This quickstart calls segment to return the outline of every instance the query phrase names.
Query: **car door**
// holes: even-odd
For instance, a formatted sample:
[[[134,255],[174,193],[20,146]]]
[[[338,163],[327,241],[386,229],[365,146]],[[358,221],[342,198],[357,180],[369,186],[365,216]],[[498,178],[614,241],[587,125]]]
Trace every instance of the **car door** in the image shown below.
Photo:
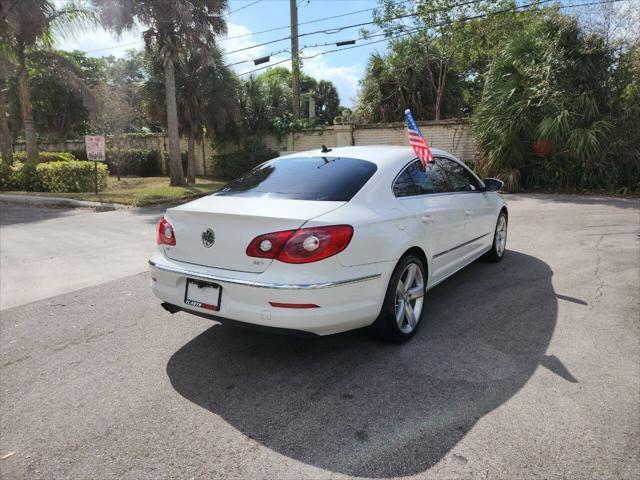
[[[455,271],[459,266],[459,262],[456,256],[452,253],[457,245],[464,243],[464,225],[465,219],[463,210],[460,204],[456,201],[455,196],[449,193],[450,189],[443,171],[435,163],[431,163],[426,170],[418,159],[410,164],[399,174],[394,183],[394,193],[402,205],[413,214],[424,230],[424,237],[422,241],[425,251],[429,252],[432,260],[430,266],[430,284],[436,283]]]
[[[435,160],[445,173],[448,183],[455,194],[456,199],[462,207],[465,218],[465,225],[464,246],[460,247],[460,254],[466,259],[476,256],[488,247],[492,243],[495,224],[494,205],[489,196],[490,192],[485,192],[482,184],[476,176],[465,166],[455,160],[444,157],[437,157]]]

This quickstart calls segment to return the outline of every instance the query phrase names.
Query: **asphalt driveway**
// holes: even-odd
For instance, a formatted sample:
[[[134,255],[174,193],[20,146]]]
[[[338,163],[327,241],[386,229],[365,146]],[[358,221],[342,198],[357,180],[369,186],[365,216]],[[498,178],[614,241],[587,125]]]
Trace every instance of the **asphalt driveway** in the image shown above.
[[[169,316],[151,294],[144,264],[154,241],[154,226],[159,210],[104,212],[46,211],[3,205],[0,232],[1,267],[0,362],[0,472],[3,478],[344,478],[348,477],[463,478],[637,478],[640,467],[640,203],[636,200],[565,196],[509,196],[510,220],[507,257],[498,265],[477,262],[428,293],[429,317],[412,342],[401,346],[384,344],[357,332],[321,338],[284,337],[227,327],[182,313]],[[41,285],[58,280],[60,284],[41,293]]]

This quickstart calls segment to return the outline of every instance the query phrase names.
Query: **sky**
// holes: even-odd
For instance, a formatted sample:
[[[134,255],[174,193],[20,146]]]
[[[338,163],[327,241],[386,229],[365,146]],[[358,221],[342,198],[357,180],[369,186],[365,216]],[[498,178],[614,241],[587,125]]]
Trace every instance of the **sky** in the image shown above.
[[[337,88],[342,105],[352,108],[355,103],[359,81],[364,75],[368,58],[375,51],[384,52],[388,41],[358,40],[356,44],[357,48],[341,47],[340,51],[305,59],[324,51],[336,49],[335,42],[356,39],[361,36],[361,27],[351,28],[336,31],[339,27],[372,21],[372,11],[378,4],[378,0],[298,0],[299,44],[301,48],[303,71],[317,79],[331,80]],[[219,39],[219,43],[226,52],[227,63],[239,74],[289,59],[290,38],[289,24],[290,18],[289,0],[229,0],[227,19],[228,34]],[[128,49],[142,49],[141,31],[127,33],[118,39],[102,28],[94,28],[71,39],[61,41],[57,47],[64,50],[82,50],[93,56],[124,56]],[[613,5],[618,15],[631,21],[624,31],[637,30],[640,20],[640,0],[624,0]],[[600,17],[600,10],[593,7],[584,7],[564,11],[573,13],[587,21],[593,21],[593,16]],[[254,66],[253,60],[271,54],[271,63]],[[584,3],[588,0],[558,0],[564,5]],[[280,65],[291,69],[291,61],[286,61]],[[259,32],[279,27],[284,28],[264,33]],[[53,0],[61,6],[66,0]],[[365,26],[372,32],[376,30],[375,26]],[[268,45],[257,45],[274,41]]]
[[[226,18],[228,30],[226,37],[221,37],[219,43],[227,53],[290,36],[289,25],[290,21],[289,0],[239,0],[229,0],[229,14]],[[359,79],[363,77],[369,55],[376,50],[385,51],[386,41],[375,44],[344,50],[303,60],[303,71],[317,79],[331,80],[336,85],[342,106],[352,107],[356,96]],[[378,4],[377,0],[298,0],[298,23],[336,16],[340,17],[299,26],[299,34],[334,29],[342,26],[372,21],[372,11]],[[99,27],[60,42],[58,48],[65,50],[82,50],[93,56],[124,56],[128,49],[141,48],[140,32],[127,33],[119,39]],[[271,64],[290,58],[290,38],[273,43],[226,55],[227,63],[247,62],[231,66],[239,75],[268,64],[254,65],[252,60],[272,53],[287,50],[271,56]],[[336,49],[335,42],[360,38],[360,26],[333,33],[320,33],[300,36],[301,57],[314,55],[322,51]],[[285,26],[280,30],[260,34],[255,32]],[[284,62],[280,65],[290,68],[290,62]],[[366,10],[360,13],[345,15],[359,10]],[[313,46],[331,42],[333,45]],[[242,38],[226,38],[242,35]],[[368,42],[358,41],[356,45]]]

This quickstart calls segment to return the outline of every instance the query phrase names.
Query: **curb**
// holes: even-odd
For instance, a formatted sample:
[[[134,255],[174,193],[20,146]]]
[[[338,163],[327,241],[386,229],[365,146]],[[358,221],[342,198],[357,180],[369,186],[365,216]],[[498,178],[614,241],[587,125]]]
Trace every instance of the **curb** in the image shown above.
[[[132,208],[127,205],[89,201],[71,199],[67,198],[43,196],[27,195],[0,194],[0,202],[37,206],[51,206],[77,208],[91,208],[97,211],[108,211]]]

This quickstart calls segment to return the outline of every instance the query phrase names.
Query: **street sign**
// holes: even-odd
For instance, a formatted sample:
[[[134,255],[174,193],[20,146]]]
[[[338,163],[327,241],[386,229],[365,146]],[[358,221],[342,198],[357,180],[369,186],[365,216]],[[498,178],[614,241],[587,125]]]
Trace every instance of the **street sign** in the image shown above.
[[[87,156],[88,160],[99,161],[105,161],[105,140],[104,136],[85,136],[85,144]]]

